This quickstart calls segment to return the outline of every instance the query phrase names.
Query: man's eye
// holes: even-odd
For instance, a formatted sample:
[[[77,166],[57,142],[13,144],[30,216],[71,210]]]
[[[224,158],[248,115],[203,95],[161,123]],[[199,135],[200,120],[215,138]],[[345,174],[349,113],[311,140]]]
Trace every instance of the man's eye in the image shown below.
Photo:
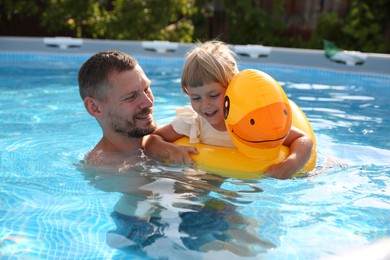
[[[125,101],[129,101],[133,100],[136,96],[135,94],[130,96],[129,96],[124,99]]]

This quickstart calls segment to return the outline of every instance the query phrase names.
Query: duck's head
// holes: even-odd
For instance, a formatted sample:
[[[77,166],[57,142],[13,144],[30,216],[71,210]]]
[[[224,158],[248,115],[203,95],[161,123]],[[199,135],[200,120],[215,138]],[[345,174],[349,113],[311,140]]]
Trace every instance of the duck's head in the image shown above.
[[[237,148],[244,154],[249,157],[269,159],[275,158],[278,154],[283,142],[287,136],[291,127],[292,119],[291,110],[287,96],[277,81],[267,74],[258,70],[249,69],[239,72],[233,79],[226,90],[224,109],[225,120],[226,126],[233,141]]]

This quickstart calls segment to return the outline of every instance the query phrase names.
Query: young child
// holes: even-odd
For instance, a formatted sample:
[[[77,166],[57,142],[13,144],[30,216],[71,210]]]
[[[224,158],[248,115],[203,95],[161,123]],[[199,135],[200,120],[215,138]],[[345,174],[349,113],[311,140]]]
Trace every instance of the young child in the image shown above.
[[[157,129],[150,137],[147,141],[145,149],[149,155],[175,163],[183,163],[187,164],[192,162],[188,153],[198,153],[194,147],[179,147],[171,143],[184,136],[188,136],[191,143],[199,142],[211,145],[230,147],[235,147],[227,131],[224,120],[224,98],[227,87],[234,76],[239,72],[234,52],[224,43],[219,41],[209,41],[195,47],[187,54],[182,74],[181,83],[183,92],[190,97],[191,107],[185,107],[181,109],[177,109],[177,118],[172,121],[172,123]],[[292,177],[294,173],[301,169],[308,160],[310,156],[313,143],[310,137],[305,133],[296,128],[292,127],[283,145],[290,147],[290,155],[283,161],[276,165],[271,166],[267,172],[268,176],[281,179],[286,179]]]

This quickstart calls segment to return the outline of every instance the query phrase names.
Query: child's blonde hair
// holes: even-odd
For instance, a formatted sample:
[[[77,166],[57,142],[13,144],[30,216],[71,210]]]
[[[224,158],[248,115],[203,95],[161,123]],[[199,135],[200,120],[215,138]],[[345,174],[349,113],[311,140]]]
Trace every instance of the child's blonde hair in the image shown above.
[[[234,52],[230,49],[228,45],[220,41],[213,40],[215,41],[209,41],[199,45],[192,49],[187,53],[181,79],[181,85],[184,93],[188,94],[188,87],[198,87],[210,83],[215,82],[219,83],[226,88],[232,79],[238,72],[238,66],[235,58],[236,56]]]

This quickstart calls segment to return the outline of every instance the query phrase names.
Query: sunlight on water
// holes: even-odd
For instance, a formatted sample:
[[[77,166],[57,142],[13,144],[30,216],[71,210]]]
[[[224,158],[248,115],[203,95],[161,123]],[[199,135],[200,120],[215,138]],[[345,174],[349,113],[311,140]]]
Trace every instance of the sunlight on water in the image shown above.
[[[295,68],[269,66],[257,67],[279,80],[287,93],[306,113],[315,131],[318,148],[318,161],[315,170],[301,177],[283,181],[267,178],[252,180],[227,179],[192,168],[165,164],[152,160],[141,153],[122,154],[119,163],[111,167],[99,168],[82,165],[83,157],[102,136],[96,121],[86,113],[78,93],[77,72],[80,65],[88,56],[62,61],[48,55],[46,62],[22,56],[14,58],[3,58],[0,67],[0,226],[0,254],[2,258],[39,259],[43,258],[62,259],[315,259],[340,256],[371,245],[383,254],[386,243],[375,243],[390,236],[390,143],[387,137],[390,130],[389,99],[390,79],[325,72],[321,74],[317,70],[305,71]],[[180,74],[182,60],[139,59],[151,81],[156,100],[155,117],[160,125],[171,122],[175,115],[174,108],[190,103],[180,90]],[[255,65],[241,64],[242,68]]]

